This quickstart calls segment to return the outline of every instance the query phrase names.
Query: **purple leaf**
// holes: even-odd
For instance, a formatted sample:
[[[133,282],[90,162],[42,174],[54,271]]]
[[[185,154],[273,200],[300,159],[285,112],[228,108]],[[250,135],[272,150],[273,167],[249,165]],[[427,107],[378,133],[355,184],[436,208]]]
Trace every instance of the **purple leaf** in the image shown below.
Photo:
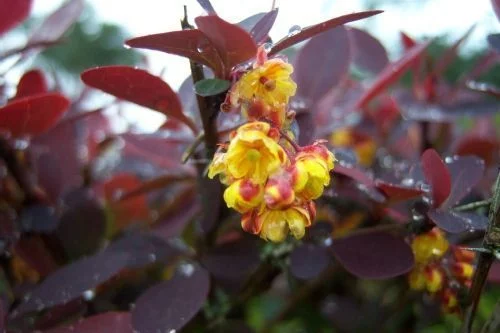
[[[50,206],[43,204],[36,204],[27,207],[22,210],[20,217],[20,222],[22,227],[24,231],[31,232],[49,233],[56,229],[59,223],[59,219],[57,216],[54,208]]]
[[[217,15],[216,11],[215,10],[210,1],[211,0],[197,0],[197,1],[202,8],[209,14]]]
[[[438,210],[430,210],[427,215],[438,227],[450,233],[459,233],[467,231],[481,230],[485,230],[488,225],[488,217],[474,213],[459,212]]]
[[[29,14],[32,6],[33,0],[0,0],[0,7],[2,10],[0,13],[0,36],[23,21]]]
[[[421,189],[394,184],[386,182],[379,180],[376,181],[376,186],[383,194],[387,196],[388,200],[392,203],[400,201],[403,201],[415,198],[420,196],[424,193]]]
[[[349,35],[349,39],[351,43],[351,51],[353,58],[353,63],[360,69],[368,72],[372,74],[377,74],[385,68],[389,62],[387,52],[381,43],[375,38],[364,30],[349,27],[347,30]]]
[[[50,307],[68,302],[81,296],[85,291],[93,289],[115,275],[127,265],[129,258],[128,254],[109,252],[107,253],[101,253],[94,256],[81,259],[61,268],[50,275],[37,286],[14,311],[12,315],[17,316],[28,312],[39,311]]]
[[[491,0],[491,1],[493,8],[498,20],[500,21],[500,0]]]
[[[351,273],[361,278],[378,279],[385,279],[401,275],[410,271],[414,264],[414,257],[411,248],[402,237],[398,237],[386,232],[376,231],[372,231],[333,240],[332,248],[335,256],[340,263]]]
[[[310,111],[304,111],[297,114],[295,119],[296,119],[299,131],[298,139],[300,145],[306,145],[310,143],[315,137],[315,129],[316,125],[314,121],[314,118]]]
[[[318,34],[331,29],[350,22],[355,21],[369,17],[384,12],[379,10],[374,10],[372,11],[367,11],[349,14],[337,17],[317,24],[312,26],[307,27],[303,29],[298,33],[291,36],[286,37],[275,43],[269,53],[269,57],[289,47],[312,37]]]
[[[208,273],[203,269],[199,267],[195,268],[190,264],[186,264],[185,270],[185,274],[177,273],[171,280],[160,283],[150,288],[137,299],[135,308],[132,312],[132,324],[134,329],[142,333],[170,332],[174,330],[179,330],[188,323],[190,319],[194,317],[202,307],[208,295],[210,283]]]
[[[130,313],[126,312],[107,312],[99,314],[93,316],[81,319],[73,323],[65,325],[65,326],[43,331],[43,333],[133,333]]]
[[[300,51],[295,61],[295,69],[293,75],[297,84],[297,89],[296,98],[300,100],[302,99],[309,102],[315,102],[319,100],[330,90],[340,83],[343,78],[348,74],[350,59],[349,37],[345,28],[341,26],[318,35],[311,39]],[[335,45],[335,47],[325,47],[325,45]]]
[[[299,279],[311,279],[316,277],[324,271],[331,261],[331,259],[325,249],[314,244],[308,243],[304,243],[295,248],[290,255],[290,269],[292,274]]]
[[[446,209],[458,204],[472,189],[475,186],[480,182],[484,174],[485,168],[484,162],[480,159],[474,156],[466,156],[458,157],[459,156],[452,158],[450,162],[446,164],[451,177],[451,187],[450,194],[446,200],[441,206],[442,209]]]
[[[422,168],[426,180],[432,187],[433,207],[439,207],[448,197],[451,190],[451,177],[449,171],[437,152],[433,149],[428,149],[422,154],[421,161]]]
[[[500,52],[500,34],[491,34],[487,36],[487,40],[490,47],[497,52]]]
[[[265,42],[268,37],[268,34],[274,24],[275,21],[278,14],[278,8],[276,8],[271,11],[267,13],[260,18],[249,32],[253,39],[258,44]]]

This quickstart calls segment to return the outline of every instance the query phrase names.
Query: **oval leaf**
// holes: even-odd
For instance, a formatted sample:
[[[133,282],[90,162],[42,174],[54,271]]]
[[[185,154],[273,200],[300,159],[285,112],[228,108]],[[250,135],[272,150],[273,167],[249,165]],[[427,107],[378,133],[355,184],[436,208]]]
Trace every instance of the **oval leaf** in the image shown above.
[[[300,245],[293,250],[290,256],[290,269],[292,274],[299,279],[311,279],[321,274],[330,262],[330,258],[326,250],[314,244],[309,243],[305,243]]]
[[[0,0],[0,8],[3,8],[0,12],[0,36],[23,21],[29,14],[32,6],[32,0]]]
[[[194,86],[196,94],[204,97],[209,96],[217,95],[225,92],[229,89],[231,84],[230,81],[219,79],[204,79],[197,82]]]
[[[200,31],[204,33],[216,48],[224,66],[224,74],[228,75],[232,67],[250,59],[256,55],[257,47],[251,36],[243,29],[237,25],[231,24],[214,15],[208,16],[201,16],[194,19]]]
[[[23,74],[17,86],[17,90],[16,94],[14,98],[16,99],[38,94],[46,93],[48,89],[45,77],[43,73],[39,70],[32,70]]]
[[[351,49],[354,63],[358,68],[371,74],[377,74],[385,68],[389,62],[387,52],[382,44],[375,38],[364,30],[353,28],[349,28],[348,31],[351,44]]]
[[[439,210],[432,210],[427,213],[428,217],[440,228],[450,233],[459,233],[467,231],[482,230],[486,230],[488,223],[488,217],[474,213],[460,212],[447,211]]]
[[[44,331],[44,333],[133,333],[130,313],[126,312],[106,312],[82,319],[74,323],[64,326]]]
[[[414,257],[411,249],[404,239],[386,232],[377,231],[373,231],[338,239],[334,239],[332,246],[334,254],[338,261],[351,273],[361,278],[378,279],[390,278],[404,274],[410,271],[414,265]]]
[[[448,197],[451,190],[451,177],[448,169],[438,154],[434,149],[428,149],[422,154],[421,161],[422,169],[426,180],[432,187],[433,207],[439,207]]]
[[[25,136],[35,136],[44,133],[54,126],[68,108],[70,101],[62,95],[54,93],[39,95],[27,97],[16,100],[0,108],[0,129],[10,132],[14,137]]]
[[[159,77],[151,74],[144,70],[126,66],[106,66],[104,67],[99,67],[85,71],[81,75],[83,82],[90,86],[103,91],[117,97],[137,104],[160,112],[166,115],[174,118],[184,123],[195,133],[198,131],[194,122],[182,112],[182,107],[176,94],[167,83],[166,83]]]
[[[378,180],[375,183],[377,188],[383,192],[383,194],[387,196],[388,200],[392,203],[400,201],[403,201],[415,198],[420,196],[424,193],[421,189],[409,187],[404,186],[390,183]]]
[[[149,289],[138,298],[136,305],[132,313],[132,324],[134,329],[142,333],[170,332],[180,329],[189,322],[203,306],[208,295],[209,287],[209,277],[207,272],[201,268],[195,268],[189,265],[190,271],[186,268],[186,274],[177,274],[170,280],[159,284]]]
[[[259,19],[250,31],[250,34],[257,44],[265,42],[268,37],[268,34],[274,24],[275,21],[278,14],[278,8],[276,8],[271,11],[267,13]]]
[[[316,35],[322,32],[332,29],[336,27],[350,22],[355,21],[366,18],[384,12],[379,10],[375,10],[371,11],[367,11],[349,14],[337,17],[303,29],[298,33],[284,38],[274,44],[269,53],[269,57],[291,46],[303,41]]]
[[[302,48],[297,56],[295,63],[294,77],[297,83],[297,91],[296,95],[298,99],[304,99],[307,101],[318,101],[330,90],[341,82],[341,81],[348,73],[350,61],[350,55],[349,40],[347,30],[343,27],[338,27],[314,37]],[[332,47],[325,48],[325,45],[336,45]]]
[[[58,270],[49,276],[29,294],[25,298],[24,302],[19,305],[12,315],[15,316],[34,311],[40,311],[50,307],[68,302],[81,296],[85,291],[93,289],[115,275],[126,266],[129,259],[128,255],[121,253],[110,252],[96,255],[79,260]]]

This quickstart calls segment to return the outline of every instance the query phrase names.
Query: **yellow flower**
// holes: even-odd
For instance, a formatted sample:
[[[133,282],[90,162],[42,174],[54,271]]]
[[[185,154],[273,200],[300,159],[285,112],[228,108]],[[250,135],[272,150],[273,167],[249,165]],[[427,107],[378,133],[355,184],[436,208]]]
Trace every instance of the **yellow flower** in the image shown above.
[[[333,155],[324,145],[316,143],[310,146],[305,147],[296,157],[294,168],[294,189],[297,195],[306,200],[316,199],[322,195],[325,186],[329,185],[330,181],[330,172],[333,168],[335,159]]]
[[[281,170],[281,172],[279,172],[270,177],[265,187],[264,198],[266,204],[268,208],[273,209],[283,209],[290,206],[294,202],[295,198],[295,194],[291,184],[292,175],[285,170]]]
[[[364,167],[369,167],[374,162],[377,146],[375,142],[372,138],[365,134],[357,132],[351,129],[345,128],[344,129],[336,130],[330,137],[330,142],[333,146],[340,147],[348,147],[353,149],[360,165]]]
[[[314,211],[305,206],[293,206],[283,210],[272,210],[265,208],[261,212],[253,211],[244,215],[242,219],[242,228],[249,233],[260,234],[261,238],[274,242],[282,242],[290,232],[296,239],[301,239],[305,233],[305,228],[310,226],[312,221],[314,218]]]
[[[408,277],[409,285],[412,290],[420,291],[426,289],[429,293],[434,294],[442,290],[444,285],[445,278],[444,273],[441,269],[435,266],[416,266],[410,273]]]
[[[448,250],[449,244],[441,231],[437,228],[433,228],[432,230],[426,233],[417,236],[413,239],[412,244],[412,248],[415,258],[416,264],[426,264],[434,260],[441,258],[445,253]]]
[[[248,101],[256,99],[261,101],[273,107],[277,107],[288,103],[290,97],[295,95],[297,85],[290,77],[294,67],[280,59],[275,58],[270,60],[265,61],[262,65],[258,65],[253,69],[242,76],[236,84],[232,88],[230,97],[232,105],[237,105],[244,101]]]
[[[241,213],[245,213],[257,207],[262,204],[264,191],[263,189],[263,185],[254,184],[249,180],[245,179],[241,179],[236,181],[227,188],[224,193],[224,199],[226,202],[228,207],[232,208]]]
[[[212,161],[208,169],[208,178],[213,179],[216,175],[221,174],[225,175],[227,167],[226,169],[225,156],[227,155],[220,150],[215,153]]]
[[[265,183],[269,175],[288,162],[286,154],[282,147],[277,142],[279,135],[273,131],[268,123],[260,122],[252,122],[241,126],[231,140],[226,154],[224,159],[228,175],[236,179],[246,178],[251,180],[256,184],[261,184]]]

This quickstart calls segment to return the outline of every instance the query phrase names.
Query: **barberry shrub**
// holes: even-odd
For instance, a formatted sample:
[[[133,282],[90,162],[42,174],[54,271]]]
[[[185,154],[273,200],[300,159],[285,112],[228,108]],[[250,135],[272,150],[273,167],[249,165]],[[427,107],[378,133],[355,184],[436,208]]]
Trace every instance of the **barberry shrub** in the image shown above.
[[[131,48],[154,50],[185,57],[192,69],[177,93],[162,78],[142,68],[118,65],[90,68],[80,75],[86,87],[78,98],[65,96],[42,69],[28,69],[17,82],[11,82],[3,71],[0,75],[0,213],[1,267],[0,330],[10,332],[82,333],[97,332],[247,332],[400,331],[425,331],[462,325],[462,331],[472,331],[474,317],[487,333],[498,331],[498,311],[491,308],[500,271],[494,260],[500,246],[499,183],[494,185],[499,157],[497,87],[481,80],[481,74],[494,70],[499,50],[498,35],[488,35],[489,49],[470,70],[451,82],[445,75],[471,30],[437,57],[428,50],[433,41],[418,41],[401,32],[402,57],[391,62],[383,45],[368,32],[347,24],[362,19],[384,19],[380,10],[347,14],[304,28],[295,27],[282,40],[272,41],[268,34],[278,16],[278,8],[251,16],[239,23],[230,23],[206,0],[198,1],[207,14],[190,20],[186,9],[179,30],[129,39],[125,44]],[[0,64],[15,70],[39,50],[64,42],[63,35],[80,14],[84,1],[68,0],[33,31],[24,44],[0,54]],[[154,134],[140,134],[131,127],[119,133],[112,124],[121,114],[104,115],[105,111],[118,108],[125,103],[137,105],[137,112],[158,112],[167,117]],[[32,4],[30,0],[0,0],[0,38],[28,17]],[[97,89],[114,97],[109,104],[92,107]],[[498,1],[491,2],[498,13]]]

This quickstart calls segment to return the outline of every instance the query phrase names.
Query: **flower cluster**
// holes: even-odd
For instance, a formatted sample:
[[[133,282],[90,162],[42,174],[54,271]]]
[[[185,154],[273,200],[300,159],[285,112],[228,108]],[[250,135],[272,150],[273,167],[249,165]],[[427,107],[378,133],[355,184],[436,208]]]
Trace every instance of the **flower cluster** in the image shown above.
[[[212,178],[219,174],[221,182],[228,186],[223,194],[226,205],[242,214],[242,227],[245,231],[259,235],[264,239],[276,242],[283,241],[290,232],[297,240],[304,236],[306,227],[310,226],[315,217],[315,206],[313,200],[321,196],[325,187],[330,183],[330,172],[334,166],[334,156],[320,141],[301,148],[297,145],[289,128],[295,113],[289,110],[289,100],[295,93],[297,84],[290,78],[293,67],[280,58],[268,59],[263,49],[259,49],[256,62],[252,69],[243,74],[235,83],[228,94],[227,100],[231,107],[241,111],[248,121],[231,134],[229,142],[221,145],[209,167],[208,176]]]
[[[431,231],[414,237],[411,244],[415,258],[416,265],[410,273],[408,277],[409,284],[411,289],[419,291],[425,291],[431,295],[436,296],[441,302],[444,311],[449,312],[455,312],[459,310],[459,305],[457,297],[458,291],[465,286],[469,287],[471,282],[474,269],[473,263],[475,256],[473,252],[450,245],[441,231],[434,227]]]

